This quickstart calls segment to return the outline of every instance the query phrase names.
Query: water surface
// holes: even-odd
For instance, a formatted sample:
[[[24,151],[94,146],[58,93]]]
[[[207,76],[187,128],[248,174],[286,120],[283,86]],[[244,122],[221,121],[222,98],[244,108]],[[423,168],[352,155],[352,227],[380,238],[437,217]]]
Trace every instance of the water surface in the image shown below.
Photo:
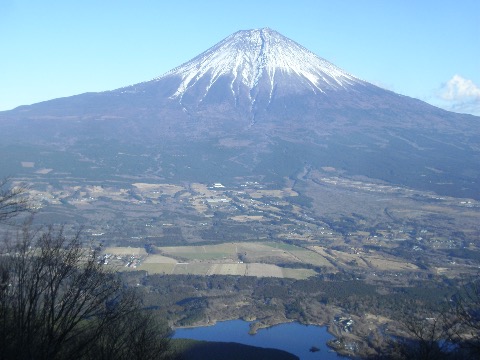
[[[327,332],[327,328],[313,325],[304,325],[297,323],[288,323],[277,325],[269,328],[257,330],[257,334],[253,335],[248,334],[250,323],[242,320],[230,320],[232,321],[219,322],[215,325],[211,326],[180,329],[175,330],[173,338],[183,338],[208,341],[235,342],[243,344],[267,348],[274,348],[287,351],[297,356],[303,360],[323,359],[328,360],[333,359],[338,360],[344,358],[339,356],[326,345],[326,341],[335,338]],[[309,352],[313,346],[321,350],[317,352]]]

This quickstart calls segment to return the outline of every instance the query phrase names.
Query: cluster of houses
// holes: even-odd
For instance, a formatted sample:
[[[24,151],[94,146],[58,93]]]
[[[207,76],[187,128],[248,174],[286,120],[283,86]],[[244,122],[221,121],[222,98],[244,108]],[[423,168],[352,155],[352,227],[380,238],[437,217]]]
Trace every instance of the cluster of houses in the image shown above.
[[[354,322],[351,318],[347,317],[337,316],[334,319],[334,321],[344,332],[351,333]]]

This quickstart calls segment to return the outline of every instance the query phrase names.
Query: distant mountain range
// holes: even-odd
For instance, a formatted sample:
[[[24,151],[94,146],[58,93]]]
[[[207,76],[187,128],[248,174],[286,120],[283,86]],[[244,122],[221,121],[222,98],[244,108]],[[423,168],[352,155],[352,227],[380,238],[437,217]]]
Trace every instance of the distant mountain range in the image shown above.
[[[397,94],[361,80],[314,54],[295,42],[268,28],[236,32],[188,62],[153,80],[111,91],[82,94],[21,107],[0,113],[0,130],[3,135],[3,153],[8,155],[7,144],[52,147],[84,157],[92,143],[119,148],[123,146],[145,148],[145,154],[158,155],[145,169],[164,179],[222,179],[240,176],[261,176],[278,181],[287,177],[294,177],[303,169],[332,169],[350,175],[360,175],[414,188],[434,191],[439,194],[480,199],[480,117],[447,112],[418,100]],[[176,166],[166,166],[165,159],[180,152],[183,159]],[[115,159],[104,159],[114,165]]]

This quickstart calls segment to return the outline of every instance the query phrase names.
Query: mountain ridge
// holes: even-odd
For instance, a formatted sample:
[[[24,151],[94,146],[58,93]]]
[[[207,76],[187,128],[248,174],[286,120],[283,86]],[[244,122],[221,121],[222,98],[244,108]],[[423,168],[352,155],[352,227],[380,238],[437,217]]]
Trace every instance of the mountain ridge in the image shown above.
[[[305,47],[269,28],[247,30],[239,30],[192,59],[150,80],[112,90],[77,95],[45,101],[30,105],[24,105],[11,110],[0,112],[0,117],[28,118],[32,112],[47,110],[43,115],[68,116],[79,118],[124,117],[133,111],[135,115],[155,117],[166,108],[174,111],[176,116],[181,116],[182,111],[192,116],[213,116],[211,112],[204,113],[207,106],[216,106],[215,111],[220,107],[222,111],[237,112],[239,116],[265,114],[275,107],[275,100],[280,99],[278,106],[287,113],[305,109],[304,114],[310,115],[322,109],[356,108],[361,110],[391,108],[400,102],[414,100],[417,107],[423,105],[431,112],[443,112],[443,110],[413,98],[395,93],[359,79],[306,49]],[[69,102],[83,107],[81,114],[75,109],[68,114]],[[255,67],[252,61],[261,57],[265,60]],[[280,101],[285,97],[290,96],[296,100]],[[228,61],[218,61],[212,65],[212,58]],[[272,117],[282,117],[278,110]],[[296,102],[301,102],[303,106],[291,106]],[[302,61],[302,56],[308,58],[309,61]],[[237,60],[235,68],[231,59]],[[245,61],[251,68],[245,69]],[[468,118],[469,114],[458,114]],[[244,70],[239,75],[238,68]],[[247,85],[242,90],[240,84]],[[313,103],[314,112],[310,112]],[[265,47],[274,49],[266,51]],[[38,118],[38,113],[32,116]]]
[[[239,31],[231,35],[191,60],[153,80],[158,80],[170,76],[182,76],[182,84],[172,97],[181,97],[191,84],[193,80],[202,77],[208,72],[212,72],[212,80],[209,86],[222,75],[229,75],[233,76],[230,88],[234,93],[234,83],[239,80],[251,91],[257,86],[262,77],[266,75],[270,83],[270,96],[273,90],[276,72],[294,73],[308,81],[313,90],[324,92],[319,84],[332,88],[338,86],[344,87],[352,83],[360,83],[361,81],[327,61],[317,56],[299,44],[268,28]]]
[[[191,60],[152,80],[113,90],[97,93],[88,93],[53,100],[0,112],[0,128],[6,140],[15,143],[59,144],[65,149],[94,140],[101,143],[114,141],[152,148],[165,143],[164,151],[173,152],[186,144],[198,144],[207,153],[223,152],[225,143],[245,144],[238,147],[238,154],[218,161],[228,168],[232,176],[248,173],[265,172],[279,179],[292,176],[306,165],[314,168],[333,167],[349,174],[366,176],[397,184],[467,197],[480,198],[480,143],[480,117],[451,113],[418,100],[386,90],[356,78],[315,55],[293,41],[270,29],[255,29],[234,33]],[[209,171],[222,173],[222,166]],[[187,157],[197,158],[198,154],[188,153]],[[200,162],[206,164],[209,157],[205,156]]]

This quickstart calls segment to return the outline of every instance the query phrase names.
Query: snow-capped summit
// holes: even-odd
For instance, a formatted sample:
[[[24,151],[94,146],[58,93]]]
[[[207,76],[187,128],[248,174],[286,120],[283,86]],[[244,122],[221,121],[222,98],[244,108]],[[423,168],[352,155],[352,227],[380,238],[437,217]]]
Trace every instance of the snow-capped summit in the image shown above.
[[[71,146],[73,159],[83,150],[82,159],[92,156],[92,143],[112,150],[124,146],[143,156],[119,164],[119,157],[112,158],[111,168],[120,171],[130,163],[135,174],[151,153],[154,160],[148,167],[149,176],[178,181],[208,182],[223,178],[237,179],[253,176],[275,181],[303,178],[304,170],[338,169],[342,173],[365,176],[414,188],[420,188],[452,196],[480,199],[478,188],[480,150],[478,146],[480,122],[478,117],[452,113],[436,108],[421,101],[397,94],[356,78],[275,31],[266,28],[237,32],[188,62],[155,79],[114,90],[56,99],[0,113],[0,133],[14,145],[30,139],[36,144],[60,144],[62,151]],[[84,169],[84,160],[75,168]]]
[[[268,28],[245,30],[236,32],[196,57],[156,79],[161,80],[171,77],[179,78],[180,82],[171,97],[178,100],[182,103],[186,96],[198,103],[204,100],[211,90],[222,88],[230,93],[232,97],[238,100],[240,96],[245,95],[249,98],[249,102],[253,103],[260,98],[268,99],[269,103],[277,93],[294,92],[299,93],[304,92],[323,93],[327,91],[350,87],[363,82],[313,53],[302,46],[277,32]]]

